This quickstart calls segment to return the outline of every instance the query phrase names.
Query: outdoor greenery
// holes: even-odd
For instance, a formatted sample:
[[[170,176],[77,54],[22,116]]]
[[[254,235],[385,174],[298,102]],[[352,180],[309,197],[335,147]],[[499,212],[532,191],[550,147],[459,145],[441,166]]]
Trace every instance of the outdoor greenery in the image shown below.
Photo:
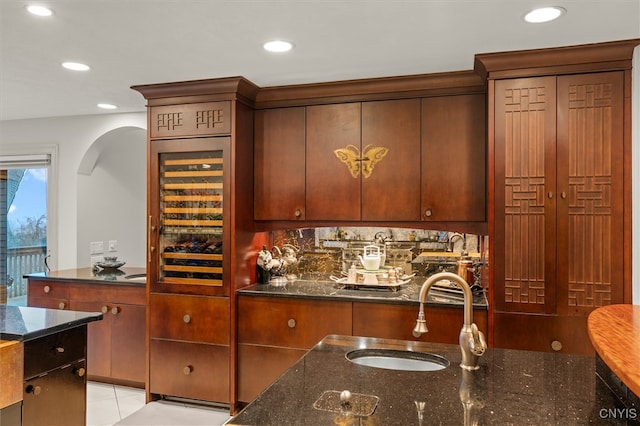
[[[20,247],[38,246],[46,244],[47,225],[46,216],[44,214],[39,217],[26,218],[23,220],[17,220],[17,226],[9,226],[7,242],[9,248]]]

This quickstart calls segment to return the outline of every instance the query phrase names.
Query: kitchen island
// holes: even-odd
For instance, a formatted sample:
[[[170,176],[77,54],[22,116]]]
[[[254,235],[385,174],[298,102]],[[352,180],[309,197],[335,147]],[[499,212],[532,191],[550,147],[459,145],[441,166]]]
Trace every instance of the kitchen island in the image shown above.
[[[331,335],[324,338],[260,395],[226,424],[233,425],[361,424],[394,425],[449,424],[524,424],[547,425],[622,424],[635,421],[635,412],[619,410],[618,399],[596,378],[594,357],[552,353],[496,349],[488,349],[480,359],[480,370],[466,371],[458,366],[461,360],[460,347],[456,345]],[[354,364],[345,357],[349,351],[368,348],[418,351],[437,354],[445,357],[451,364],[443,370],[421,372],[388,370]],[[341,392],[348,389],[354,397],[374,396],[379,398],[372,415],[358,417],[320,400],[326,391]]]
[[[102,319],[102,312],[81,312],[0,305],[0,341],[3,348],[16,348],[11,351],[23,357],[2,358],[3,395],[7,390],[16,391],[23,402],[12,400],[10,405],[2,407],[3,424],[37,425],[42,424],[84,424],[86,417],[86,377],[85,373],[87,324]],[[11,384],[3,381],[8,377],[12,378]]]

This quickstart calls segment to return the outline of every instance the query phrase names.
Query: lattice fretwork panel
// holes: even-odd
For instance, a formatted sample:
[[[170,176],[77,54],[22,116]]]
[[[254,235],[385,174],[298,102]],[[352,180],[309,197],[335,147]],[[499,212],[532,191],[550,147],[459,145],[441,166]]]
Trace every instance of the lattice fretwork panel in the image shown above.
[[[545,214],[544,200],[545,192],[545,170],[544,127],[547,101],[544,86],[506,90],[504,99],[505,111],[505,235],[505,290],[504,297],[506,303],[533,304],[545,304],[544,240]]]
[[[591,307],[602,306],[611,303],[611,249],[612,245],[611,224],[612,212],[612,189],[611,134],[607,130],[611,125],[612,103],[612,84],[589,84],[569,86],[569,112],[568,157],[569,163],[568,211],[569,217],[568,230],[569,234],[568,253],[570,260],[568,274],[568,306]]]

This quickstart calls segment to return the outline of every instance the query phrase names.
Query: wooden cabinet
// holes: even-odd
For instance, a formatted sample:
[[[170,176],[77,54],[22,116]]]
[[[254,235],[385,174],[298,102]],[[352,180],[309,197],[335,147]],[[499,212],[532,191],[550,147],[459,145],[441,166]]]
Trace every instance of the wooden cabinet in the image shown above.
[[[86,372],[85,368],[86,338],[87,329],[85,325],[24,342],[24,385],[22,409],[22,425],[80,425],[86,423]]]
[[[255,219],[262,221],[302,221],[319,223],[329,221],[364,222],[486,222],[486,99],[484,94],[458,94],[453,96],[323,104],[260,110],[256,114],[255,169]]]
[[[486,98],[484,94],[472,94],[426,98],[422,99],[421,194],[421,208],[422,220],[429,221],[481,222],[486,221],[486,152]]]
[[[147,280],[148,314],[147,401],[163,398],[192,399],[235,406],[235,394],[232,379],[235,375],[234,351],[235,329],[232,319],[235,314],[235,289],[249,284],[255,267],[253,241],[254,235],[254,198],[266,200],[269,194],[254,195],[253,159],[254,119],[253,104],[258,87],[240,77],[134,86],[148,101],[149,140],[148,177],[148,271]],[[275,144],[280,143],[278,134],[270,134],[265,138]],[[272,145],[265,152],[272,153]]]
[[[238,301],[238,309],[241,314],[238,321],[238,399],[247,403],[253,399],[319,341],[328,334],[352,335],[352,310],[350,302],[327,302],[310,300],[268,297],[247,297],[239,296]]]
[[[146,296],[144,287],[119,284],[61,281],[29,277],[28,286],[28,305],[36,307],[60,308],[86,312],[103,312],[103,320],[88,324],[86,368],[88,377],[93,380],[139,387],[145,387],[145,340]]]
[[[494,108],[495,219],[493,251],[495,319],[494,345],[500,347],[542,350],[560,350],[571,353],[593,353],[586,331],[587,314],[599,306],[624,302],[624,258],[621,254],[624,234],[625,160],[624,120],[625,112],[625,84],[624,71],[496,80],[492,96]]]
[[[150,298],[150,309],[155,313],[150,319],[150,392],[154,394],[171,395],[202,400],[229,401],[229,323],[230,313],[229,298],[203,296],[151,293]]]
[[[306,220],[319,221],[328,220],[367,221],[418,221],[420,217],[420,189],[418,183],[420,179],[420,158],[416,154],[420,149],[420,100],[408,99],[311,106],[307,107],[306,196]]]
[[[255,163],[254,167],[255,191],[254,195],[255,199],[254,214],[256,220],[305,220],[305,107],[291,107],[261,110],[256,112],[255,121]]]
[[[464,321],[463,309],[454,307],[434,306],[429,305],[425,307],[425,319],[429,331],[416,339],[412,334],[418,316],[419,306],[410,304],[388,304],[353,302],[353,335],[358,336],[441,343],[458,344],[460,331]],[[488,332],[487,312],[485,309],[474,309],[473,321],[484,334]]]
[[[463,322],[463,308],[427,306],[425,314],[429,332],[416,339],[412,335],[419,309],[418,304],[395,304],[340,301],[325,301],[308,299],[251,296],[239,295],[238,300],[238,399],[249,403],[320,340],[327,335],[334,334],[458,344],[458,338]],[[474,310],[474,321],[483,332],[487,332],[487,310]]]

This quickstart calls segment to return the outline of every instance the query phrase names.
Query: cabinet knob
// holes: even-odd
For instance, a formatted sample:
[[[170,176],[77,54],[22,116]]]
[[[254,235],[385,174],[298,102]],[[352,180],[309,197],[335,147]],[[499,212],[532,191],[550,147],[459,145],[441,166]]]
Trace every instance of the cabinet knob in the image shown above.
[[[566,199],[567,194],[565,194],[567,193],[563,191],[562,193],[561,191],[561,197],[562,199]]]
[[[45,285],[43,289],[44,293],[48,293],[46,294],[50,293],[51,289],[49,285]]]
[[[562,348],[562,344],[560,341],[554,340],[551,344],[551,348],[556,352],[561,350]]]
[[[430,209],[426,209],[425,214],[426,217],[431,217],[433,213],[432,210],[433,209],[428,208]]]
[[[120,312],[120,308],[118,307],[114,307],[111,309],[111,313],[114,315],[116,315]]]
[[[64,310],[66,305],[65,304],[64,302],[60,302],[58,306],[60,310]]]
[[[193,371],[193,367],[190,365],[183,367],[183,371],[184,375],[191,375],[189,374]]]
[[[82,377],[84,376],[86,372],[85,368],[79,367],[81,368],[74,368],[73,373],[77,375],[78,377]]]
[[[553,194],[552,192],[548,192],[548,198],[551,199],[553,198]]]
[[[58,353],[59,354],[64,353],[65,351],[64,347],[59,346],[54,348],[54,352]]]
[[[189,314],[185,314],[183,317],[183,320],[185,324],[187,324],[191,322],[191,318]]]
[[[25,388],[25,392],[27,393],[31,393],[34,395],[38,395],[40,394],[42,390],[40,386],[37,386],[29,385]]]
[[[106,314],[109,310],[108,306],[104,305],[106,306],[102,306],[101,311],[104,314]]]
[[[295,217],[298,218],[302,215],[302,213],[300,209],[296,209],[294,213]]]
[[[293,328],[292,329],[296,327],[296,320],[292,318],[290,319],[289,319],[287,323],[289,328]]]

